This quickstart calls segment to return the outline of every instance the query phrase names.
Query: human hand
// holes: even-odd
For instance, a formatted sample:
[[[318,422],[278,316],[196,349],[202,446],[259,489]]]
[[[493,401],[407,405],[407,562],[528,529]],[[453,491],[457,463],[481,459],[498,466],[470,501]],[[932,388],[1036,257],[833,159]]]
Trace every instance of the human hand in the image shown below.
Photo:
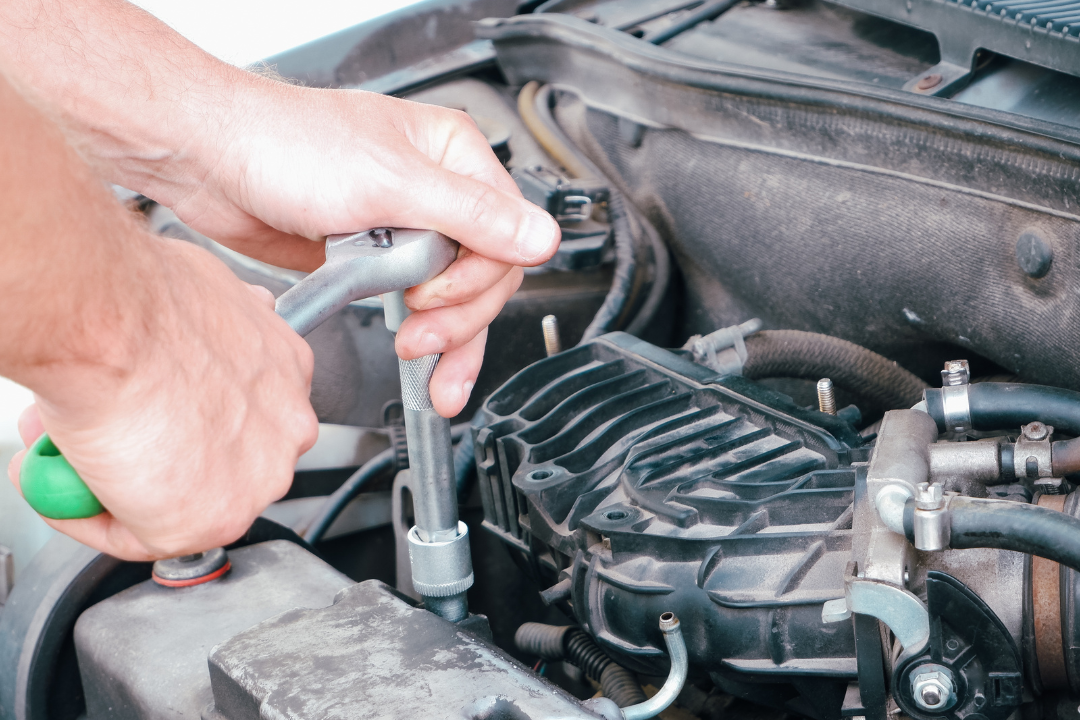
[[[19,430],[27,446],[46,430],[108,512],[85,520],[44,520],[58,530],[92,547],[125,560],[146,560],[181,555],[227,544],[242,535],[263,509],[289,489],[296,460],[317,439],[317,421],[308,400],[313,361],[310,348],[274,312],[270,291],[244,284],[207,252],[182,242],[146,237],[144,242],[154,261],[142,267],[151,277],[141,278],[158,291],[151,299],[153,324],[134,331],[147,334],[131,344],[139,348],[122,372],[96,364],[59,368],[52,379],[40,378],[35,403],[22,416]],[[23,451],[9,465],[9,477],[18,488]]]
[[[191,144],[212,160],[210,172],[186,169],[161,173],[179,178],[197,177],[199,181],[161,188],[158,197],[191,226],[242,253],[281,266],[312,271],[324,258],[323,244],[311,242],[330,234],[386,226],[437,230],[459,241],[462,247],[456,262],[437,278],[406,293],[406,304],[415,311],[397,332],[396,351],[403,360],[435,353],[444,354],[430,384],[434,408],[444,416],[455,416],[466,404],[482,361],[487,327],[524,277],[520,266],[541,264],[558,248],[559,228],[550,216],[524,199],[472,120],[464,113],[359,91],[332,91],[294,87],[253,76],[229,105],[232,119],[213,137]]]

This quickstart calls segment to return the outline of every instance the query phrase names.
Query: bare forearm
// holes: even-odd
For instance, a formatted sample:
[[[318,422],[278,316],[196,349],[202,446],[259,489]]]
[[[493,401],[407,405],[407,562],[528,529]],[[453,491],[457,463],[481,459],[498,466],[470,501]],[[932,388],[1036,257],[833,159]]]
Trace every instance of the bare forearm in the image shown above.
[[[212,57],[146,12],[122,0],[6,0],[0,4],[0,50],[8,67],[58,113],[67,132],[98,172],[111,181],[144,192],[167,204],[190,191],[190,185],[207,172],[206,159],[219,151],[206,145],[223,143],[235,108],[234,95],[254,77]]]
[[[0,113],[5,119],[5,133],[0,138],[0,251],[0,294],[4,299],[4,312],[0,314],[0,374],[24,383],[45,397],[62,394],[71,399],[87,387],[88,374],[94,376],[93,386],[104,391],[103,384],[123,377],[138,360],[135,337],[151,329],[155,301],[149,288],[135,279],[159,272],[136,225],[68,145],[57,128],[0,74]]]

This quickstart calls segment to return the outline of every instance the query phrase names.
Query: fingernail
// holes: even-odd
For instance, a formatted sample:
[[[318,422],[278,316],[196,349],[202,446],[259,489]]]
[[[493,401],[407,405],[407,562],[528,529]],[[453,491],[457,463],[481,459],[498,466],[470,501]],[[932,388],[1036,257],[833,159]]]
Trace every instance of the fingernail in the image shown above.
[[[417,350],[420,355],[429,355],[442,352],[445,345],[445,341],[435,333],[430,332],[426,332],[421,335],[417,345]]]
[[[462,384],[461,389],[461,402],[465,403],[469,400],[472,391],[474,387],[474,382],[470,381],[467,381]]]
[[[555,240],[558,228],[553,219],[548,215],[538,212],[530,212],[524,224],[520,229],[516,242],[516,250],[523,261],[528,262],[543,255],[547,254]]]

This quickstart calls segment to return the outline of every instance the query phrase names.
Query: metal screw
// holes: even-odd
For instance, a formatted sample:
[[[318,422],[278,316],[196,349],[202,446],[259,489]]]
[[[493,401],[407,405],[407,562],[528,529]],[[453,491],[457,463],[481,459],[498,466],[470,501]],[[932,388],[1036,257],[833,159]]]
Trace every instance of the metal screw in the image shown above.
[[[917,484],[916,505],[917,509],[926,510],[935,510],[940,508],[943,504],[943,489],[940,483],[924,483]]]
[[[547,315],[542,320],[542,326],[545,348],[547,356],[551,356],[561,352],[561,345],[559,337],[558,321],[554,315]]]
[[[943,386],[955,386],[968,384],[970,381],[970,369],[968,360],[949,360],[944,364],[944,368],[941,372]]]
[[[1052,431],[1052,428],[1041,422],[1035,421],[1022,427],[1021,431],[1025,439],[1031,441],[1041,441],[1047,439]]]
[[[954,687],[951,673],[944,667],[937,665],[925,665],[916,669],[912,675],[911,683],[912,693],[917,706],[924,711],[935,711],[944,709],[952,702]]]
[[[817,383],[816,387],[820,412],[832,415],[836,415],[836,403],[833,382],[828,378],[822,378]]]

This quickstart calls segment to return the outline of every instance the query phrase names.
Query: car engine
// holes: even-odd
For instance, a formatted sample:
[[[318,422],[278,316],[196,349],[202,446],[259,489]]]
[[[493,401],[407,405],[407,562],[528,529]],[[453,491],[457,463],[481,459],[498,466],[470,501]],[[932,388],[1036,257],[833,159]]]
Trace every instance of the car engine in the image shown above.
[[[444,478],[452,497],[448,535],[424,534],[434,464],[419,448],[438,433],[415,418],[431,410],[395,357],[392,331],[401,318],[389,295],[341,301],[305,335],[317,358],[311,398],[321,420],[319,442],[298,464],[292,489],[231,546],[151,564],[120,562],[57,535],[31,560],[0,604],[0,717],[4,720],[252,720],[348,718],[823,720],[1080,720],[1080,324],[1080,43],[1080,2],[1061,0],[430,0],[285,53],[254,69],[287,82],[384,93],[467,112],[527,198],[557,217],[564,235],[556,256],[532,270],[491,327],[483,369],[467,409],[449,425]],[[204,246],[244,280],[296,298],[306,277],[240,256],[185,226],[166,208],[117,188],[118,197],[156,233]],[[431,239],[417,230],[374,229],[345,238],[355,246],[391,248]]]

